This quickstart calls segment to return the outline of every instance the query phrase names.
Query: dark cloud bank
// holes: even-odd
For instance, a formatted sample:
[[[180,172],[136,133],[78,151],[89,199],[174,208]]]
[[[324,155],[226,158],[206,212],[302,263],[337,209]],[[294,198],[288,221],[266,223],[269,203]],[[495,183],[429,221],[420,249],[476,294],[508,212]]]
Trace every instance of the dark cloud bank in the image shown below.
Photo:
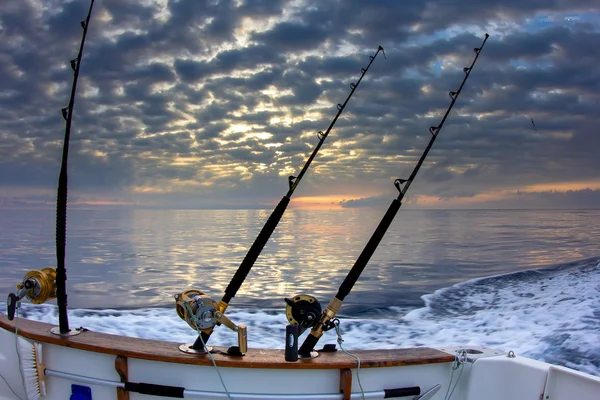
[[[379,44],[386,49],[387,60],[378,58],[359,87],[297,192],[297,196],[348,195],[343,207],[386,204],[396,195],[392,180],[409,174],[429,139],[427,127],[437,124],[449,102],[448,91],[456,89],[485,31],[492,35],[455,108],[411,190],[413,204],[423,195],[446,201],[540,185],[577,183],[572,189],[513,194],[481,205],[491,207],[600,207],[599,115],[600,5],[595,1],[534,0],[473,2],[444,0],[411,2],[395,1],[167,1],[145,5],[138,1],[97,0],[82,64],[73,128],[70,164],[71,192],[76,199],[159,206],[252,207],[275,203],[287,188],[287,175],[298,172],[317,141],[315,132],[326,128],[346,95]],[[81,33],[79,22],[87,14],[88,1],[32,1],[10,0],[0,3],[0,197],[6,205],[47,201],[57,179],[64,126],[59,110],[68,102],[72,74],[67,61],[76,54]]]

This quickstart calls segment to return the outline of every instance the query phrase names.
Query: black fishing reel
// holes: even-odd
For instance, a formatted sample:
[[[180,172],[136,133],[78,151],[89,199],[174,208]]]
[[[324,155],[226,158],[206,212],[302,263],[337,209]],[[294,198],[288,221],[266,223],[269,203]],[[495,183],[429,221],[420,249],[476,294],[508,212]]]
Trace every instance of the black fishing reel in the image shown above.
[[[299,351],[298,346],[298,338],[306,330],[310,328],[312,329],[306,340],[313,336],[315,330],[318,330],[319,338],[323,331],[327,331],[334,328],[339,324],[339,320],[329,318],[329,307],[323,312],[320,304],[314,296],[303,294],[290,298],[284,298],[287,304],[286,311],[286,316],[290,324],[286,328],[285,356],[285,360],[289,362],[293,362],[298,360],[298,358],[314,358],[318,356],[320,352],[314,351],[312,346],[308,351]],[[319,351],[324,352],[329,352],[336,351],[335,344],[327,344]]]
[[[47,267],[40,270],[35,270],[27,272],[22,281],[17,285],[18,293],[9,293],[7,300],[7,315],[9,320],[13,320],[18,302],[25,297],[29,299],[34,304],[41,304],[49,300],[56,298],[56,268]]]
[[[310,295],[302,294],[303,295],[298,295],[292,298],[285,298],[285,302],[287,303],[286,310],[286,316],[291,325],[299,325],[299,334],[302,334],[306,329],[314,327],[320,320],[322,312],[322,307],[316,298]]]
[[[235,352],[239,355],[244,355],[247,351],[247,329],[245,324],[236,325],[224,314],[226,305],[217,302],[200,291],[194,289],[190,289],[174,296],[176,303],[176,311],[180,318],[186,322],[192,329],[197,330],[201,337],[203,335],[209,336],[216,325],[224,325],[233,331],[238,333],[238,348]],[[200,343],[192,345],[181,345],[179,349],[185,352],[198,353],[203,352],[205,343],[200,339]]]

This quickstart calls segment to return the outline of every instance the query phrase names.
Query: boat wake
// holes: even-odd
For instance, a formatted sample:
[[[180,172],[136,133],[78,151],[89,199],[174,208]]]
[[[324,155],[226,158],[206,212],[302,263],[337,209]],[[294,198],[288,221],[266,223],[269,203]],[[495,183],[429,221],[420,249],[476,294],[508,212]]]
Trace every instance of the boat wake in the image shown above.
[[[413,344],[440,345],[444,343],[467,344],[479,344],[507,351],[512,350],[517,354],[540,360],[565,366],[600,376],[600,260],[596,258],[561,265],[543,270],[528,271],[472,280],[439,290],[432,294],[423,296],[425,307],[411,311],[401,319],[415,336],[406,338]]]
[[[347,349],[377,349],[393,347],[482,345],[506,351],[513,350],[516,354],[568,367],[600,376],[600,259],[594,258],[556,266],[547,269],[533,270],[471,280],[438,290],[422,297],[425,306],[410,310],[393,307],[378,310],[373,316],[366,316],[342,318],[343,347]],[[177,315],[172,308],[147,308],[143,309],[101,310],[69,309],[69,320],[72,328],[81,326],[94,331],[134,337],[189,343],[195,341],[196,335]],[[248,327],[249,347],[282,348],[287,321],[282,310],[231,307],[227,314],[235,323],[245,323]],[[59,313],[54,305],[34,305],[23,303],[20,310],[20,317],[56,324]],[[211,339],[211,344],[228,346],[237,344],[237,336],[226,329],[216,329]],[[334,343],[337,338],[333,330],[325,333],[321,343]]]

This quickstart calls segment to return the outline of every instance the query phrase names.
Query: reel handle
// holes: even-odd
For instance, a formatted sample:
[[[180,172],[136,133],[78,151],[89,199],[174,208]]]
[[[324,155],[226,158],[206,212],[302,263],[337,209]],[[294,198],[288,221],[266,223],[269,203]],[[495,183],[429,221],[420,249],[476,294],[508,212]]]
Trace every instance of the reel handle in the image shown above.
[[[15,315],[17,305],[20,300],[25,297],[34,286],[35,282],[31,279],[26,279],[23,283],[17,286],[21,289],[18,294],[10,293],[7,299],[7,315],[8,319],[12,321]]]
[[[13,293],[8,294],[7,303],[7,313],[8,319],[12,321],[14,318],[16,309],[16,305],[19,300],[18,296]]]

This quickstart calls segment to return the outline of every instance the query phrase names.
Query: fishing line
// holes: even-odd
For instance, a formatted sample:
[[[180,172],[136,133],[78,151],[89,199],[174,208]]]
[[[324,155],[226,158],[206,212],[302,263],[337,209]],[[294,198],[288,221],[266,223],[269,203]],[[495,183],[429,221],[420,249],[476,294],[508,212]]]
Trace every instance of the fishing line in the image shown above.
[[[452,366],[452,370],[449,385],[446,394],[444,398],[446,400],[450,400],[460,380],[462,373],[464,369],[464,365],[467,360],[467,355],[466,350],[462,349],[456,351],[454,365]],[[459,374],[455,383],[453,387],[452,386],[453,379],[455,371],[460,368]]]
[[[360,374],[359,373],[360,369],[361,361],[359,357],[349,352],[343,348],[342,344],[344,341],[342,336],[340,326],[339,328],[340,322],[336,318],[335,327],[338,338],[337,342],[339,345],[341,350],[346,354],[356,359],[357,361],[357,372],[356,370],[357,379],[362,396],[363,400],[365,400],[365,395],[360,378]]]
[[[183,302],[188,311],[193,321],[196,326],[196,331],[198,332],[199,338],[202,342],[205,351],[208,355],[212,362],[216,370],[222,385],[229,399],[232,400],[231,396],[225,384],[219,369],[214,358],[208,349],[203,339],[199,328],[198,327],[198,320],[191,308],[188,302]]]

